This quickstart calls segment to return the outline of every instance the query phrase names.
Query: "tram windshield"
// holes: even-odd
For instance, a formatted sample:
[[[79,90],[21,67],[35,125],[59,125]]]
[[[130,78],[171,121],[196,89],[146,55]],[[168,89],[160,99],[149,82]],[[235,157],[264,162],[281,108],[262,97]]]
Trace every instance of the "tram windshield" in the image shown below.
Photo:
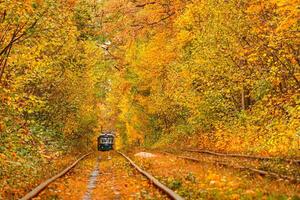
[[[113,142],[113,138],[101,138],[100,141],[101,144],[112,144]]]

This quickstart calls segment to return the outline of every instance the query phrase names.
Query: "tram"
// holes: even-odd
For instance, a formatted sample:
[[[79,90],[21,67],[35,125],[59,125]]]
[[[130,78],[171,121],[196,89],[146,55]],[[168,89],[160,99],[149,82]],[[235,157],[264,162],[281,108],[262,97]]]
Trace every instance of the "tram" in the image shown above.
[[[114,141],[115,135],[111,132],[102,132],[98,138],[98,151],[106,151],[113,150]]]

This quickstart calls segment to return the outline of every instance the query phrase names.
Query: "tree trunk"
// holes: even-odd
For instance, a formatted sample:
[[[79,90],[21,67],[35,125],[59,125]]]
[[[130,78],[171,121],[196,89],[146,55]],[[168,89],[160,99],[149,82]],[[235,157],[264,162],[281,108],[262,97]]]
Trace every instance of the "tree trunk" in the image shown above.
[[[242,110],[245,110],[246,109],[245,102],[245,91],[243,87],[241,94],[241,100]]]

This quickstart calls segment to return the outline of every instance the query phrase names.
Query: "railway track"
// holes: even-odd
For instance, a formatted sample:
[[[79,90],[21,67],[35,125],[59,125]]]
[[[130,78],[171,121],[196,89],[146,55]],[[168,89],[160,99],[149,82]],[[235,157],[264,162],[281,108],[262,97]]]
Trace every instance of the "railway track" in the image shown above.
[[[182,150],[178,151],[174,151],[177,153],[167,151],[161,152],[176,156],[176,157],[190,161],[201,163],[207,163],[215,165],[219,165],[232,168],[239,170],[248,171],[265,176],[272,177],[278,179],[282,179],[290,181],[293,183],[300,183],[299,165],[299,160],[293,159],[289,159],[270,157],[266,157],[252,156],[236,154],[225,154],[204,150]],[[295,176],[289,175],[282,173],[265,169],[260,169],[263,161],[264,166],[265,164],[271,165],[276,168],[277,166],[281,167],[286,165],[294,170],[298,174]],[[191,155],[187,155],[182,152],[187,152],[194,153]],[[204,155],[197,156],[199,153]]]
[[[136,187],[136,192],[141,191],[144,186],[145,189],[145,183],[141,183],[146,181],[148,185],[146,188],[152,188],[150,194],[154,196],[153,190],[163,195],[160,199],[172,199],[179,200],[184,199],[172,190],[164,185],[150,174],[139,166],[124,153],[115,151],[108,152],[101,152],[95,159],[92,157],[87,160],[94,160],[92,165],[90,165],[90,171],[86,171],[84,176],[90,178],[81,184],[87,186],[80,195],[83,200],[100,199],[113,199],[115,200],[124,199],[124,197],[136,198],[129,192],[132,188]],[[264,170],[246,165],[248,158],[240,158],[235,156],[221,156],[208,153],[200,154],[197,152],[192,152],[188,155],[183,153],[183,151],[169,152],[161,152],[175,156],[179,159],[202,163],[207,163],[236,169],[242,171],[248,171],[265,176],[269,176],[274,178],[284,180],[284,179],[298,184],[300,181],[298,177],[287,176],[287,175]],[[25,200],[30,199],[36,196],[50,184],[60,180],[56,180],[65,175],[79,163],[85,159],[90,153],[84,155],[77,160],[64,170],[58,174],[44,182],[20,199]],[[287,162],[298,167],[299,167],[297,162]],[[277,160],[271,159],[267,159],[267,162],[272,162]],[[265,159],[255,159],[261,162],[265,162]],[[76,167],[77,173],[82,173]],[[124,174],[128,169],[130,174]],[[155,171],[150,170],[152,173],[157,175]],[[59,181],[65,182],[64,178]],[[81,167],[83,167],[87,164],[82,164]],[[71,174],[69,178],[73,178]],[[141,177],[145,177],[142,181]],[[239,160],[239,164],[236,160]],[[249,158],[251,160],[254,158]]]
[[[245,158],[248,159],[261,160],[274,161],[278,161],[290,163],[300,164],[300,159],[291,159],[279,157],[268,157],[249,155],[242,154],[228,153],[221,153],[208,150],[204,149],[181,149],[181,151],[193,152],[212,155],[214,156],[225,157]]]
[[[20,199],[21,200],[27,200],[31,199],[35,197],[41,192],[50,184],[59,178],[63,176],[69,172],[72,169],[82,160],[91,154],[92,153],[88,153],[82,156],[74,162],[69,166],[63,170],[61,172],[50,178],[45,181],[32,190]]]
[[[158,188],[168,195],[171,199],[178,200],[182,200],[184,199],[172,190],[161,183],[155,178],[150,174],[147,172],[143,170],[138,166],[127,156],[124,153],[118,152],[120,154],[129,161],[132,166],[142,174],[146,177]]]
[[[114,200],[122,199],[118,183],[115,179],[119,180],[123,178],[117,176],[120,175],[115,172],[117,166],[112,164],[108,164],[109,160],[113,159],[116,155],[120,155],[124,162],[128,162],[133,169],[131,169],[141,174],[137,176],[148,178],[147,179],[150,187],[154,187],[161,193],[165,196],[163,199],[167,198],[177,200],[182,200],[183,198],[181,197],[172,190],[161,183],[149,173],[142,169],[131,160],[128,156],[123,153],[119,152],[113,152],[111,157],[110,152],[105,152],[98,155],[94,168],[90,174],[88,182],[86,191],[82,199],[85,200],[90,200],[94,197],[102,199],[116,199]],[[91,154],[89,153],[84,155],[78,159],[73,163],[61,172],[42,183],[20,199],[22,200],[28,200],[38,196],[40,192],[46,189],[48,185],[62,177],[75,167],[78,163]],[[110,185],[105,186],[107,190],[110,190],[110,195],[114,195],[109,198],[105,197],[105,193],[103,194],[104,196],[99,195],[96,188],[100,186],[106,184]],[[109,182],[98,181],[104,176],[109,177]],[[103,168],[101,170],[102,162],[104,166],[104,162],[106,162],[105,164],[109,166],[105,172]],[[135,181],[138,182],[139,180]]]

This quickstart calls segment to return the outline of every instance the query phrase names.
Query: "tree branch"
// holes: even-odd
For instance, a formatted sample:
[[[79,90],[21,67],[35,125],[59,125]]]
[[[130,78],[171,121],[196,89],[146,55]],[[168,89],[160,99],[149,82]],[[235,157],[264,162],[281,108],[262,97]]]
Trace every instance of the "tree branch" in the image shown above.
[[[134,7],[143,8],[148,5],[153,5],[157,3],[155,2],[147,2],[149,3],[139,4]]]
[[[174,12],[171,13],[166,16],[155,22],[147,23],[147,25],[152,26],[157,24],[161,22],[166,20],[171,17],[176,13]]]

